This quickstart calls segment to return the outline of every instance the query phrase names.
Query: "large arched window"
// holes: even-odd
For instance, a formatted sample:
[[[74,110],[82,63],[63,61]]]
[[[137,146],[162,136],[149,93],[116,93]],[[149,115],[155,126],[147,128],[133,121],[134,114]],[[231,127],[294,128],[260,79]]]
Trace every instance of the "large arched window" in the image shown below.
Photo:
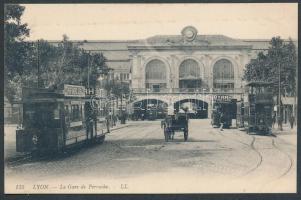
[[[232,89],[234,88],[234,69],[233,65],[229,60],[225,59],[221,59],[216,62],[213,67],[213,80],[214,88],[218,88],[223,90]]]
[[[180,66],[179,71],[179,77],[180,79],[184,79],[199,78],[200,76],[200,69],[198,63],[194,60],[190,59],[186,59],[188,60],[183,61]]]
[[[180,65],[179,70],[179,84],[180,88],[197,88],[201,87],[200,70],[200,68],[198,64],[195,60],[191,59],[186,59],[188,60],[184,60]]]
[[[161,60],[155,59],[147,63],[145,70],[145,80],[146,88],[154,89],[156,92],[156,90],[160,90],[160,88],[166,88],[167,78],[166,71],[166,67],[164,63]]]

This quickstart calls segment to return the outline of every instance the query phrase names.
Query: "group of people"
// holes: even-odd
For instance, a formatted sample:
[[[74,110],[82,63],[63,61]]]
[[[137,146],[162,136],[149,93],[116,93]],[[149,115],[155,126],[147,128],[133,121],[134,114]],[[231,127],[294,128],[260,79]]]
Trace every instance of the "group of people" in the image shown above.
[[[127,119],[127,115],[124,113],[123,113],[119,115],[107,115],[106,118],[106,122],[107,132],[110,132],[110,127],[112,127],[116,126],[116,125],[119,120],[121,124],[124,124],[125,123]]]
[[[95,101],[93,101],[93,99],[90,101],[85,102],[84,108],[85,112],[86,128],[86,132],[87,138],[91,140],[92,138],[96,136],[97,126],[98,106]],[[125,123],[127,117],[126,113],[122,113],[119,115],[107,115],[105,119],[106,120],[105,122],[107,130],[107,132],[110,132],[110,127],[116,126],[117,123],[119,119],[121,123]]]
[[[283,130],[282,126],[283,122],[283,118],[282,115],[279,115],[277,118],[276,113],[274,113],[272,117],[272,125],[273,129],[276,123],[278,124],[278,128],[281,130]],[[289,121],[291,129],[293,129],[295,121],[295,118],[293,114],[291,114],[289,118]]]

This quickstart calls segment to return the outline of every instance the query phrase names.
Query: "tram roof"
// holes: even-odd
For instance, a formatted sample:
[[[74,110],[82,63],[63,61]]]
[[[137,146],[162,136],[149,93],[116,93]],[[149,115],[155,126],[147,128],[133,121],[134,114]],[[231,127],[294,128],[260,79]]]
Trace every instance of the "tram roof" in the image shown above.
[[[90,97],[94,97],[96,99],[100,99],[100,97],[92,95],[88,95],[86,94],[83,96],[74,95],[72,96],[64,94],[64,92],[62,89],[44,88],[37,88],[23,87],[22,90],[22,96],[23,102],[26,101],[38,101],[40,102],[53,101],[53,99],[87,99],[87,100],[92,98]]]
[[[248,86],[266,86],[274,84],[272,82],[258,81],[252,81],[250,82],[249,82],[245,85]]]

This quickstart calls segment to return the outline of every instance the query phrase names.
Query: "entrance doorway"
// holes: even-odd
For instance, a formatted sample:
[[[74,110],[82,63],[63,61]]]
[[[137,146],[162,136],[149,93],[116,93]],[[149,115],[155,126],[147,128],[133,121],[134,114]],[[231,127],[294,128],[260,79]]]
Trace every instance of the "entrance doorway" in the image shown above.
[[[208,118],[208,104],[207,102],[196,99],[184,99],[174,103],[174,108],[177,113],[181,109],[182,109],[187,112],[190,118],[197,119],[203,119]]]

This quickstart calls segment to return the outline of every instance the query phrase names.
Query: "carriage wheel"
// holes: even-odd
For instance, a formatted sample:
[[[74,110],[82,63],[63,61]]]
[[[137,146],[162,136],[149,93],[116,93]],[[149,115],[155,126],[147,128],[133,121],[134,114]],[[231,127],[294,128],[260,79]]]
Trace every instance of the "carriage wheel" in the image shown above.
[[[188,131],[184,131],[184,141],[187,141],[188,137]]]

